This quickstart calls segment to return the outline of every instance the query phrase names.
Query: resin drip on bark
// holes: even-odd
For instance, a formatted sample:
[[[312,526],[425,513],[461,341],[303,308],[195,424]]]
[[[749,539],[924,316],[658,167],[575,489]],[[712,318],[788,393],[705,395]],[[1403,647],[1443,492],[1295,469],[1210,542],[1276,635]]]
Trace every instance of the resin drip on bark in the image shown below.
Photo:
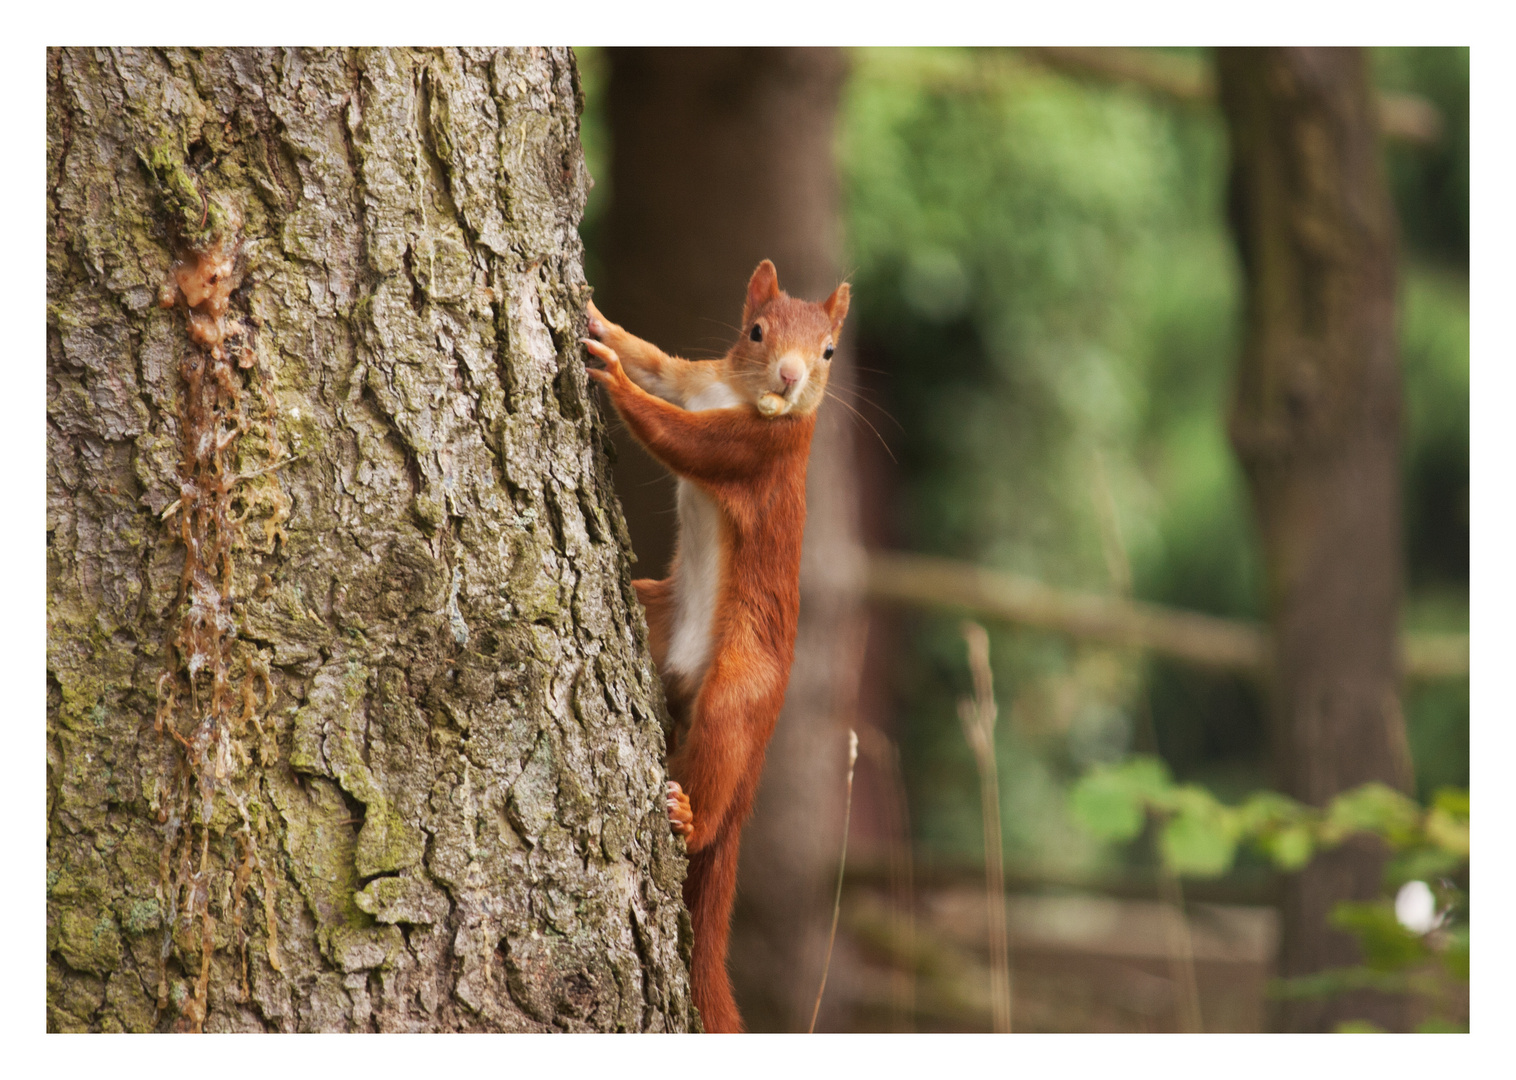
[[[181,355],[179,408],[180,496],[161,516],[184,546],[184,563],[164,671],[160,679],[155,731],[174,740],[182,750],[157,813],[164,830],[159,903],[168,913],[158,991],[159,1012],[169,1005],[168,957],[173,933],[199,925],[200,966],[191,997],[179,1004],[181,1028],[201,1030],[206,1014],[211,959],[216,947],[208,853],[218,792],[238,811],[232,830],[237,853],[223,873],[230,877],[228,920],[246,999],[247,961],[243,915],[246,892],[257,871],[268,930],[267,950],[271,966],[280,969],[274,902],[277,880],[258,850],[262,816],[250,816],[246,799],[227,781],[251,760],[244,742],[250,725],[258,735],[260,756],[267,757],[271,743],[265,738],[258,714],[271,708],[275,695],[267,667],[251,649],[233,650],[237,634],[232,605],[233,548],[245,545],[242,530],[254,505],[260,505],[268,551],[272,553],[291,505],[271,475],[281,462],[275,410],[245,324],[230,316],[230,298],[240,283],[238,213],[218,213],[225,229],[200,248],[185,248],[158,296],[162,308],[183,307],[191,346]],[[264,405],[257,418],[266,460],[263,466],[243,475],[240,439],[252,426],[244,398],[255,394]],[[270,477],[256,500],[240,489],[257,477]]]

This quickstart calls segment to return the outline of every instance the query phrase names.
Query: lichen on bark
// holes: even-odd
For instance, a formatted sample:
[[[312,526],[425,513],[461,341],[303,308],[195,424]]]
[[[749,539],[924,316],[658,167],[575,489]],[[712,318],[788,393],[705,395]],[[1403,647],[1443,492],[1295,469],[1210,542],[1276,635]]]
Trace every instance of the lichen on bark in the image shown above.
[[[628,572],[625,529],[608,481],[602,422],[588,392],[578,343],[586,291],[576,228],[588,183],[577,142],[578,80],[567,50],[68,50],[48,52],[48,999],[51,1030],[154,1030],[194,1020],[195,981],[208,955],[205,1030],[682,1030],[698,1023],[687,1000],[687,927],[678,895],[684,862],[662,813],[663,707]],[[153,731],[174,629],[184,617],[185,536],[176,521],[186,389],[180,366],[198,348],[184,312],[157,303],[177,257],[212,246],[235,223],[241,234],[231,306],[268,402],[269,432],[243,456],[279,465],[245,487],[225,592],[231,669],[268,672],[201,823],[207,869],[189,873],[213,919],[209,951],[162,887],[167,782],[186,751]],[[236,838],[249,829],[262,836],[257,868]]]

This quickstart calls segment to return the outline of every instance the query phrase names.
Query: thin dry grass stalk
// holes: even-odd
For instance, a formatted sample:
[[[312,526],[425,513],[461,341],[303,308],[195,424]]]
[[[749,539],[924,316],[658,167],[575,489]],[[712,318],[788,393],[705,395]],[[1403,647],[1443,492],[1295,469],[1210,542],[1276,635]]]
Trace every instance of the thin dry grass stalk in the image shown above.
[[[1165,928],[1171,975],[1176,991],[1176,1004],[1180,1029],[1186,1033],[1199,1033],[1203,1031],[1192,941],[1188,921],[1184,911],[1182,887],[1179,878],[1164,865],[1160,856],[1158,875],[1161,893],[1166,910]]]
[[[876,728],[866,727],[860,738],[860,752],[865,760],[871,762],[885,780],[892,820],[888,848],[892,935],[903,957],[914,958],[916,936],[914,894],[914,871],[908,802],[898,746]],[[916,965],[913,959],[892,966],[892,1030],[899,1032],[913,1031],[916,1005]]]
[[[849,748],[844,825],[833,916],[821,980],[819,985],[808,1033],[814,1033],[820,1006],[826,985],[840,914],[840,905],[845,867],[850,820],[854,770],[858,755],[858,737],[854,729],[849,729]]]
[[[1175,990],[1175,1008],[1181,1032],[1198,1033],[1203,1030],[1191,935],[1184,910],[1182,884],[1159,853],[1157,863],[1161,897],[1166,907],[1165,929],[1170,973]],[[1103,456],[1097,449],[1094,454],[1094,481],[1097,515],[1101,529],[1102,543],[1113,590],[1123,600],[1131,600],[1133,577],[1128,553],[1120,530],[1116,504],[1109,482]],[[1158,745],[1144,688],[1141,713],[1152,750]]]
[[[987,631],[977,623],[966,621],[962,624],[974,686],[974,698],[960,699],[958,709],[968,743],[975,757],[980,779],[985,855],[987,919],[991,961],[991,990],[993,1027],[998,1034],[1012,1031],[1011,1008],[1011,980],[1006,912],[1002,830],[998,786],[998,771],[994,746],[994,728],[998,714],[994,698]]]

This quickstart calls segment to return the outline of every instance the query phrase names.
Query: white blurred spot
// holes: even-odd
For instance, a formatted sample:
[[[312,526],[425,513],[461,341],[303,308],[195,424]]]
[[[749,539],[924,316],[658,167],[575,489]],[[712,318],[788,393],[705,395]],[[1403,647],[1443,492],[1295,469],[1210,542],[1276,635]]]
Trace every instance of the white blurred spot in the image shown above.
[[[1403,885],[1397,894],[1394,906],[1396,918],[1405,928],[1416,934],[1424,934],[1435,928],[1441,921],[1437,915],[1435,898],[1429,886],[1424,881],[1414,880]]]

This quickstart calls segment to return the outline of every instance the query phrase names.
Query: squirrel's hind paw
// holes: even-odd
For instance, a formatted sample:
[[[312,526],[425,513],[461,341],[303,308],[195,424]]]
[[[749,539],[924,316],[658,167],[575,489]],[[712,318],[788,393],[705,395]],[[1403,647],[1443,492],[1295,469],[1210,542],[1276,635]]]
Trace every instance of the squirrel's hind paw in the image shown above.
[[[667,787],[667,797],[666,804],[673,833],[688,838],[694,833],[694,818],[688,797],[677,782],[669,781]]]

